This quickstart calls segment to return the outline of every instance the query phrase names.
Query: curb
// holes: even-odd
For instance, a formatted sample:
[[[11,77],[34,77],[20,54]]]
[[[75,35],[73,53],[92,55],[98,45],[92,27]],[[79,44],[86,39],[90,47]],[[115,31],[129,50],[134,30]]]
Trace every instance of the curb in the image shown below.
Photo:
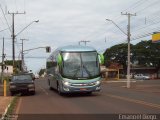
[[[10,107],[13,100],[12,98],[12,100],[5,110],[4,114],[3,112],[1,119],[0,117],[0,120],[4,120],[5,117],[8,111],[8,110]]]
[[[4,113],[3,113],[1,118],[0,119],[1,120],[6,120],[6,119],[8,112],[12,111],[14,109],[12,108],[11,108],[14,104],[16,101],[18,97],[19,96],[14,96],[9,104],[6,108]]]

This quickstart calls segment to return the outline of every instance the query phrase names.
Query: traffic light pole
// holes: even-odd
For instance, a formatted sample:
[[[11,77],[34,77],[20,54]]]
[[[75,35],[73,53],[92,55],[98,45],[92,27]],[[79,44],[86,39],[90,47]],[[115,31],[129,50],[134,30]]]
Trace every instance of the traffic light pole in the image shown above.
[[[41,47],[33,48],[25,50],[22,51],[25,52],[38,49],[44,48],[48,48],[48,46],[46,47]]]
[[[21,70],[23,73],[24,69],[24,43],[23,45],[24,41],[25,40],[29,40],[27,39],[19,39],[22,40],[22,45],[21,58],[22,62],[21,60]]]
[[[25,39],[21,39],[22,41],[22,71],[24,71],[24,52],[26,52],[38,49],[45,48],[47,53],[51,52],[51,47],[48,46],[44,47],[30,48],[32,49],[23,50],[23,40],[27,40]]]

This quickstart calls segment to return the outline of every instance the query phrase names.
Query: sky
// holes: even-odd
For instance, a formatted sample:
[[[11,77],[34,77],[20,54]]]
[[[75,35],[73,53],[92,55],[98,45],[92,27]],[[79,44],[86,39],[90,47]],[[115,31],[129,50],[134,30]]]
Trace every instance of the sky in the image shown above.
[[[25,10],[25,14],[19,14],[15,15],[15,33],[16,37],[15,46],[16,59],[20,59],[21,45],[21,39],[28,39],[24,41],[24,50],[41,47],[50,46],[53,52],[57,47],[68,45],[78,45],[79,42],[83,40],[87,40],[87,46],[91,46],[97,49],[98,52],[102,53],[108,48],[114,45],[127,42],[127,36],[114,25],[118,25],[126,34],[127,32],[128,17],[126,15],[122,15],[121,12],[124,14],[129,13],[137,15],[131,17],[131,43],[135,44],[143,40],[150,40],[152,36],[147,34],[155,32],[160,31],[160,0],[0,0],[0,42],[0,46],[2,46],[2,38],[5,37],[5,50],[6,58],[4,59],[11,60],[12,58],[12,43],[11,36],[12,16],[8,12],[12,13],[15,12],[23,13]],[[45,68],[46,59],[51,53],[46,53],[45,49],[41,48],[27,52],[25,52],[25,63],[28,69],[29,70],[33,70],[34,73],[39,71],[41,68]],[[24,31],[19,34],[18,33],[26,27],[28,26]],[[105,20],[110,19],[116,24],[114,24],[110,21]],[[38,23],[32,22],[39,19]],[[85,45],[82,41],[80,45]],[[0,48],[0,54],[3,52]],[[143,36],[149,35],[146,37]]]

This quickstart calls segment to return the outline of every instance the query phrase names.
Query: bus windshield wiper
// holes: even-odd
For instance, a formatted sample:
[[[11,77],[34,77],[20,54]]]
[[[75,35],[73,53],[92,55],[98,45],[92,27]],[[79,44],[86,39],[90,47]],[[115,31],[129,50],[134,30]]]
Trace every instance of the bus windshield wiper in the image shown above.
[[[83,65],[83,67],[86,71],[90,78],[92,76],[90,72],[86,67],[86,66]]]
[[[73,78],[74,77],[75,77],[80,69],[82,67],[79,66],[75,71]]]

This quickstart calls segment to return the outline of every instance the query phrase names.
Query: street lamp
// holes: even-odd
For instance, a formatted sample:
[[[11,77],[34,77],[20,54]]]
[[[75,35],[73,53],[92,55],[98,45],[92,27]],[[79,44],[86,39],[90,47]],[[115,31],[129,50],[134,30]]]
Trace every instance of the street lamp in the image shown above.
[[[128,34],[121,29],[115,22],[109,19],[105,19],[108,21],[111,21],[115,26],[119,28],[120,31],[124,33],[127,37],[128,41],[128,58],[127,71],[127,88],[130,88],[130,25],[128,25]]]
[[[15,63],[15,37],[16,37],[21,33],[28,27],[35,22],[35,23],[38,23],[39,22],[39,20],[33,21],[25,27],[19,32],[16,35],[14,34],[14,30],[13,30],[13,33],[12,34],[13,43],[12,46],[13,46],[13,67],[14,67],[14,63]],[[14,28],[13,29],[14,29]]]
[[[16,37],[17,36],[22,32],[28,27],[32,24],[34,23],[38,23],[40,21],[38,20],[34,21],[33,21],[25,27],[19,32],[14,36]]]
[[[129,35],[121,29],[113,20],[107,19],[106,20],[111,22],[118,28],[120,28],[118,29],[126,35]]]

